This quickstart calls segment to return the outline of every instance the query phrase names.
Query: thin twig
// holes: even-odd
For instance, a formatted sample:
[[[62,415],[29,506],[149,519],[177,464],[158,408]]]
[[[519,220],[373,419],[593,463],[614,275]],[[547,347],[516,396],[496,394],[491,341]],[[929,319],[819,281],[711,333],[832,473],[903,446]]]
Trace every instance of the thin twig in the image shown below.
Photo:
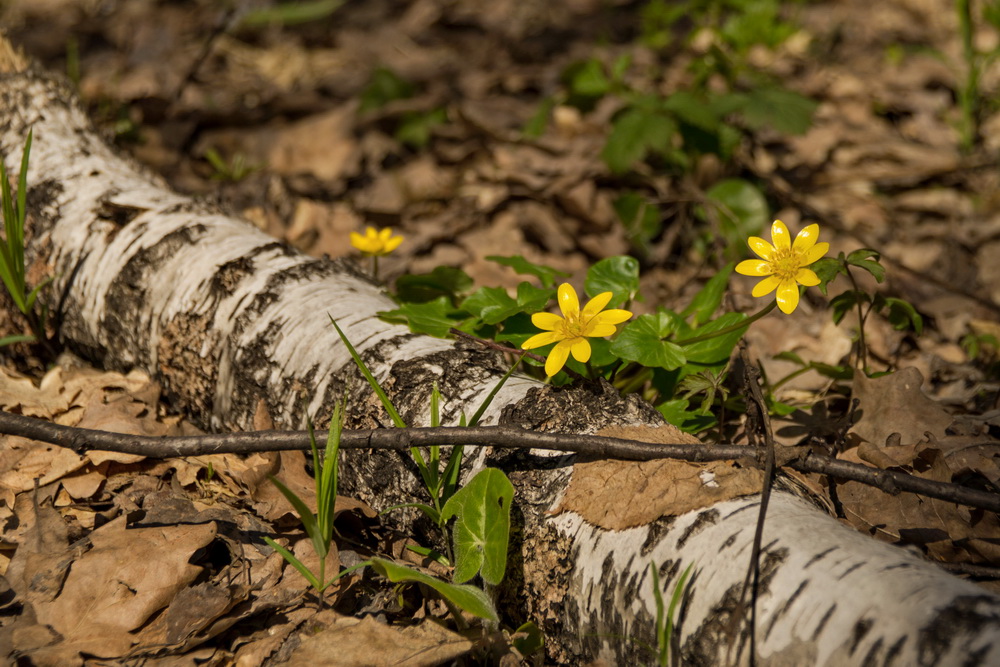
[[[657,444],[602,436],[542,433],[511,427],[449,427],[342,431],[341,449],[384,449],[407,451],[412,447],[443,446],[483,446],[536,449],[576,453],[587,457],[632,460],[672,459],[698,462],[737,460],[749,466],[759,467],[753,451],[746,446],[730,444]],[[14,435],[62,446],[81,454],[95,450],[112,451],[158,458],[310,449],[308,433],[304,431],[260,431],[211,435],[162,437],[124,434],[65,426],[38,419],[0,411],[0,434]],[[905,491],[1000,513],[1000,495],[953,484],[918,477],[901,472],[880,469],[809,453],[802,458],[788,462],[786,466],[799,471],[827,475],[872,486],[891,494]],[[316,432],[317,439],[326,438],[325,432]]]

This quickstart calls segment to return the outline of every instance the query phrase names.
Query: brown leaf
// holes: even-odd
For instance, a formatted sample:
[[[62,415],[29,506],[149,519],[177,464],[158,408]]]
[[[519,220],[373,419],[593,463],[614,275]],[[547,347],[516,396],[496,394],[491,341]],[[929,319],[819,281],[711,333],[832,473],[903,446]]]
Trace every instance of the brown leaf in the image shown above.
[[[924,433],[929,432],[938,437],[944,437],[953,419],[938,403],[925,396],[921,390],[923,378],[916,368],[910,367],[876,378],[869,378],[862,373],[856,374],[853,385],[853,396],[860,401],[859,410],[860,419],[851,430],[860,437],[875,445],[884,445],[891,434],[899,432],[901,445],[913,445],[924,437]]]
[[[291,655],[290,663],[298,665],[330,664],[331,656],[335,656],[338,667],[365,666],[376,664],[411,667],[432,666],[450,662],[468,653],[472,647],[472,642],[428,620],[416,626],[398,628],[380,623],[370,616],[360,619],[344,616],[334,616],[332,611],[322,625],[307,624],[301,646]]]
[[[663,516],[675,516],[732,498],[761,492],[763,476],[758,469],[739,468],[728,462],[715,462],[704,464],[665,460],[635,462],[631,461],[601,460],[576,463],[573,476],[560,504],[553,512],[574,511],[590,523],[608,530],[620,530],[645,524]],[[663,444],[676,443],[699,444],[698,440],[670,425],[659,427],[613,427],[603,429],[597,434]]]

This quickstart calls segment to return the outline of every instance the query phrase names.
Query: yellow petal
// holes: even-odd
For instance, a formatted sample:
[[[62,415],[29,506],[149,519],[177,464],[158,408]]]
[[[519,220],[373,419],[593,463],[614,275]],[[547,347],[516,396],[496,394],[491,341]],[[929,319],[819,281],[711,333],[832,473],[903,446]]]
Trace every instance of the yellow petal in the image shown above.
[[[361,249],[365,243],[365,237],[364,237],[356,232],[350,232],[350,237],[351,245],[356,248]]]
[[[770,260],[775,252],[775,248],[765,240],[756,236],[748,238],[748,247],[763,260]]]
[[[531,337],[522,343],[521,348],[527,350],[538,348],[558,341],[563,340],[564,336],[560,333],[552,332],[542,332]]]
[[[819,233],[819,224],[811,224],[799,231],[795,238],[792,246],[794,250],[800,253],[804,253],[813,247],[817,241]]]
[[[585,322],[596,315],[606,307],[612,298],[613,293],[609,291],[601,293],[590,299],[582,311],[582,319]]]
[[[600,313],[590,321],[596,325],[615,325],[627,321],[633,314],[629,311],[621,309],[611,309]]]
[[[808,250],[801,258],[801,266],[807,266],[822,258],[829,250],[829,243],[823,242],[821,243],[817,243]]]
[[[800,268],[796,274],[795,281],[800,284],[809,287],[818,285],[820,282],[818,275],[812,270],[805,268]]]
[[[617,327],[612,324],[602,324],[591,324],[587,329],[585,335],[589,337],[604,337],[612,335],[617,331]]]
[[[564,366],[568,358],[571,345],[568,341],[562,341],[553,348],[548,357],[545,364],[545,371],[548,376],[552,376],[558,373]]]
[[[575,289],[568,283],[563,283],[558,287],[557,296],[560,309],[565,317],[578,316],[580,312],[579,302]]]
[[[591,345],[585,338],[581,337],[573,340],[570,350],[574,358],[581,363],[586,363],[591,358]]]
[[[735,267],[735,271],[740,274],[750,276],[767,276],[773,273],[770,262],[759,260],[744,260]]]
[[[367,239],[374,241],[378,240],[378,233],[374,227],[368,226],[365,231],[365,235]]]
[[[752,291],[752,296],[757,297],[761,297],[767,295],[777,288],[781,281],[776,276],[770,276],[765,278],[756,284]]]
[[[543,312],[532,314],[531,319],[533,325],[544,331],[555,331],[561,327],[563,322],[563,318],[551,313]]]
[[[778,287],[776,297],[779,309],[786,314],[791,314],[797,306],[799,301],[799,288],[793,281],[787,281],[781,283]]]
[[[382,243],[386,243],[392,235],[392,228],[384,228],[378,232],[378,238]]]
[[[390,238],[385,244],[383,251],[386,254],[390,253],[396,249],[404,240],[402,236],[395,236],[397,237]]]
[[[790,249],[791,245],[790,235],[787,228],[783,222],[779,220],[775,220],[772,225],[771,231],[772,241],[774,247],[777,251]]]

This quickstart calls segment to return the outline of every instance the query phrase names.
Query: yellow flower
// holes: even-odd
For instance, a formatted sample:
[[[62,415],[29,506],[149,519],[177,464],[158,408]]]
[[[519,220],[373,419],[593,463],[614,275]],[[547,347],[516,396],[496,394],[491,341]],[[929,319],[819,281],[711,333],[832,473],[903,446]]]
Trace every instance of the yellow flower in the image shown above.
[[[358,250],[365,256],[380,256],[389,254],[403,242],[403,236],[392,236],[392,228],[387,228],[377,231],[373,227],[367,226],[363,236],[355,232],[350,233],[351,245]]]
[[[612,292],[604,292],[593,297],[581,311],[576,291],[569,283],[563,283],[558,287],[557,296],[559,305],[564,317],[545,312],[532,314],[532,323],[544,332],[532,336],[521,345],[522,349],[528,350],[554,343],[558,343],[550,352],[545,364],[545,372],[550,377],[559,372],[565,364],[570,354],[579,362],[587,362],[591,355],[591,347],[587,337],[605,337],[616,333],[616,325],[629,319],[633,313],[620,309],[603,310],[612,299]]]
[[[816,273],[806,267],[823,257],[829,250],[829,243],[817,243],[819,225],[813,224],[802,229],[791,243],[788,228],[779,220],[775,220],[771,229],[773,245],[758,237],[750,237],[747,244],[761,259],[741,261],[734,269],[740,274],[765,278],[756,284],[752,292],[753,297],[762,297],[777,289],[776,298],[778,306],[783,313],[791,314],[799,303],[799,284],[806,286],[818,285],[820,280]]]

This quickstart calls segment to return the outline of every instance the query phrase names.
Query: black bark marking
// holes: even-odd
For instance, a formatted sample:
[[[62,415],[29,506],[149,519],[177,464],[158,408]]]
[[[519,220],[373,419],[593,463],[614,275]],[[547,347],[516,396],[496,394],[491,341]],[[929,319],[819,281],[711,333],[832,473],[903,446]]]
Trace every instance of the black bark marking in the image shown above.
[[[993,637],[1000,637],[1000,612],[995,597],[988,595],[967,595],[957,597],[947,606],[943,608],[921,628],[916,629],[918,660],[920,665],[937,665],[954,644],[964,644],[970,636],[987,637],[986,628],[993,627]],[[981,654],[971,654],[965,664],[972,665],[981,664]]]
[[[149,210],[144,208],[115,202],[111,199],[121,193],[113,188],[100,197],[97,202],[98,206],[94,211],[98,219],[108,221],[120,228],[124,227],[137,217]]]
[[[873,620],[869,618],[862,618],[855,623],[852,630],[849,648],[849,654],[853,655],[861,642],[871,629],[873,625]]]
[[[854,564],[838,576],[838,580],[842,580],[855,571],[862,567],[863,567],[864,563],[860,561]]]
[[[647,524],[647,536],[640,548],[640,556],[647,557],[660,542],[662,538],[670,530],[677,518],[671,516],[669,517],[661,517]]]
[[[907,640],[907,636],[901,636],[887,651],[883,663],[884,667],[890,667],[895,664]]]
[[[732,534],[723,542],[718,551],[720,553],[727,550],[735,543],[737,538],[742,531],[742,529]]]
[[[883,642],[882,638],[878,638],[873,644],[865,655],[860,664],[864,667],[874,667],[880,663],[879,658]],[[853,650],[852,648],[851,654],[853,654]]]
[[[718,523],[720,516],[720,512],[712,507],[699,513],[695,520],[687,527],[678,539],[676,543],[676,550],[681,551],[688,540],[699,533],[708,526]]]
[[[807,569],[815,563],[823,560],[826,556],[835,551],[839,550],[839,547],[835,546],[831,546],[825,550],[817,554],[816,554],[807,561],[803,569]]]
[[[824,614],[814,631],[811,640],[813,642],[817,641],[823,630],[823,629],[834,613],[837,607],[837,603],[833,603]]]
[[[765,629],[764,628],[763,639],[769,637],[775,625],[781,618],[787,614],[803,591],[809,586],[809,580],[803,580],[788,599],[782,601],[779,607],[772,616]]]
[[[134,366],[151,367],[151,359],[149,322],[143,322],[143,317],[149,315],[147,306],[148,286],[157,280],[157,276],[163,264],[183,248],[196,242],[205,229],[194,227],[178,229],[166,235],[157,243],[134,254],[112,282],[105,296],[106,306],[100,328],[106,341],[113,341],[114,345],[102,350],[101,361],[106,367],[126,371]]]

